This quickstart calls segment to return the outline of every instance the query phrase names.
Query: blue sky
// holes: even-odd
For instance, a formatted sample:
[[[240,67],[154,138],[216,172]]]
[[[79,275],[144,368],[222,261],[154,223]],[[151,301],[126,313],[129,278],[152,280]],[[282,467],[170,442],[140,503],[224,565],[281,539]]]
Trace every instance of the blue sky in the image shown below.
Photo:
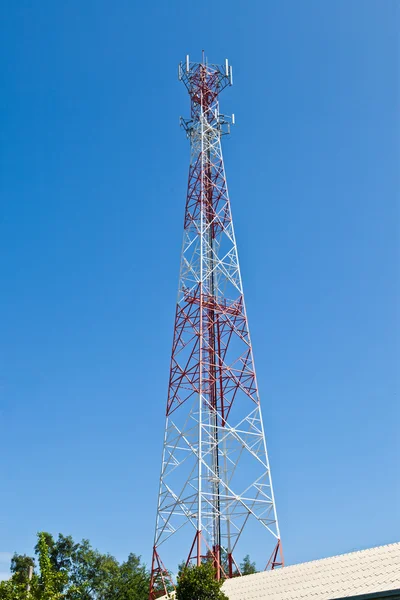
[[[31,552],[38,529],[89,538],[95,546],[122,559],[132,550],[149,560],[152,544],[189,153],[188,143],[178,125],[180,115],[188,116],[189,102],[184,86],[177,81],[177,64],[187,53],[200,59],[202,47],[212,63],[230,59],[236,84],[222,95],[222,112],[235,113],[237,125],[224,147],[226,164],[286,562],[299,562],[399,540],[400,532],[398,471],[399,383],[399,224],[398,3],[393,0],[274,0],[182,2],[80,1],[0,2],[2,93],[0,99],[1,283],[0,398],[0,570],[6,571],[10,551]],[[261,564],[264,557],[256,544],[251,556]]]

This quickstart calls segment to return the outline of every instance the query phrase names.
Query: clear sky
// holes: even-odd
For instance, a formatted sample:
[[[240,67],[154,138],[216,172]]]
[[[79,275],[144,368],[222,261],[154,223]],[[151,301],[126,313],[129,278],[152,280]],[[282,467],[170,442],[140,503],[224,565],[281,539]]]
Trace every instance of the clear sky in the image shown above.
[[[38,529],[89,538],[95,546],[122,559],[132,550],[150,561],[154,524],[190,145],[178,125],[180,115],[189,115],[189,100],[184,86],[177,81],[177,63],[188,53],[199,60],[203,47],[211,63],[229,59],[234,69],[234,87],[223,92],[221,110],[236,115],[237,126],[225,144],[225,158],[286,562],[295,563],[394,541],[400,539],[399,488],[399,198],[399,3],[394,0],[255,0],[134,2],[130,0],[12,1],[0,1],[1,270],[0,403],[0,560],[8,561],[8,552],[31,552]],[[262,565],[263,555],[256,540],[251,556]]]

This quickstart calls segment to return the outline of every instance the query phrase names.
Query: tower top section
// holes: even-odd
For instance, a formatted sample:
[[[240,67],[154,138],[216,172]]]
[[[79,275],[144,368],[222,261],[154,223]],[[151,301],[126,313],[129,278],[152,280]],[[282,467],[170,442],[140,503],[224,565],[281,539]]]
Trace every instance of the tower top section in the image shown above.
[[[221,91],[228,86],[233,85],[233,74],[232,67],[226,58],[224,65],[209,64],[205,58],[203,50],[202,62],[198,63],[190,61],[189,55],[186,56],[186,60],[178,64],[178,77],[180,81],[183,81],[193,102],[204,106],[211,105]]]

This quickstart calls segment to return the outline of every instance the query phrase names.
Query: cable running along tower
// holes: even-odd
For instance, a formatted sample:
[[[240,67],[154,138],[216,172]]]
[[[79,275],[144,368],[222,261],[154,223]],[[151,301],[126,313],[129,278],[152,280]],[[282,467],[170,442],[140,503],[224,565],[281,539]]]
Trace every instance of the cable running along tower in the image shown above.
[[[180,119],[190,142],[191,153],[184,224],[184,232],[170,371],[165,430],[152,564],[150,600],[167,595],[170,588],[169,573],[182,558],[199,565],[206,558],[213,561],[218,579],[241,574],[236,558],[250,552],[255,540],[264,550],[268,569],[284,565],[253,358],[220,139],[228,133],[235,116],[229,118],[219,113],[219,93],[232,83],[232,70],[227,60],[223,66],[208,64],[203,55],[202,63],[187,62],[179,64],[179,78],[187,87],[191,103],[191,119]],[[172,553],[175,564],[167,563]]]

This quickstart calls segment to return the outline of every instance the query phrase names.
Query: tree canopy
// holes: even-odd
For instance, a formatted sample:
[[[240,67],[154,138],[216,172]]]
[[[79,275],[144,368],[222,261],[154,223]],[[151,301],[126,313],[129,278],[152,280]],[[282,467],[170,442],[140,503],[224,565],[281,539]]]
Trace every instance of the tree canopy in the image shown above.
[[[221,588],[223,580],[217,581],[215,578],[215,571],[212,562],[207,561],[199,566],[185,566],[181,567],[178,576],[176,592],[176,600],[228,600],[227,596],[222,592]]]
[[[60,534],[56,540],[48,532],[39,532],[35,550],[36,560],[30,556],[14,554],[11,563],[11,579],[0,583],[0,600],[147,600],[149,587],[149,574],[140,557],[132,553],[125,562],[119,563],[111,554],[103,554],[93,548],[87,539],[77,543],[71,537]],[[33,570],[29,580],[30,566]]]
[[[148,600],[150,574],[140,556],[130,553],[126,561],[120,563],[111,554],[103,554],[92,547],[89,541],[85,539],[77,543],[71,537],[60,534],[56,540],[49,532],[39,532],[34,550],[35,557],[15,553],[11,561],[11,576],[9,580],[0,582],[0,600]],[[176,600],[228,600],[221,588],[223,581],[216,581],[211,556],[205,557],[200,567],[180,565],[176,591]],[[241,574],[248,574],[256,572],[255,565],[247,554],[240,565]]]
[[[255,562],[251,562],[249,555],[246,555],[243,560],[240,564],[240,570],[242,575],[247,575],[256,573],[257,571]]]

